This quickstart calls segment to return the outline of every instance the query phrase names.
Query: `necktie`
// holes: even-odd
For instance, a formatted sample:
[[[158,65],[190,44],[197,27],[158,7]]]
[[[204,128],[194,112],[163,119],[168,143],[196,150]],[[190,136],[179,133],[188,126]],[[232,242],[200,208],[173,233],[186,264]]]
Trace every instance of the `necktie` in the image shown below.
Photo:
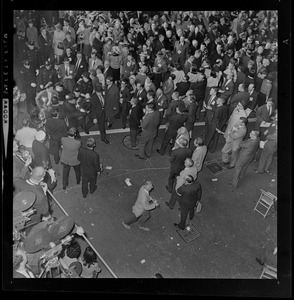
[[[67,76],[69,76],[69,67],[67,67],[66,72]]]
[[[271,107],[268,108],[269,116],[271,115]]]
[[[208,106],[210,106],[211,102],[212,102],[213,96],[211,96],[208,102]]]
[[[76,71],[78,69],[80,62],[80,60],[77,60],[76,67]]]
[[[95,61],[94,59],[92,62],[92,67],[94,70]]]
[[[102,97],[100,96],[99,95],[99,99],[101,103],[102,109],[104,108],[104,102]]]

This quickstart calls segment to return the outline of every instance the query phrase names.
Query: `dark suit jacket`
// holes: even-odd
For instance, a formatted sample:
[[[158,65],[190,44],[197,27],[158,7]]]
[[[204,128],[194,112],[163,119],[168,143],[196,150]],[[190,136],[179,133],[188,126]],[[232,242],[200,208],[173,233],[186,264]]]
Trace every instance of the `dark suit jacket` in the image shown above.
[[[171,153],[169,160],[171,164],[171,172],[179,174],[185,167],[184,164],[185,159],[189,157],[191,158],[193,153],[192,149],[188,148],[180,148],[173,150]]]
[[[100,158],[98,153],[93,150],[86,148],[81,148],[79,151],[77,158],[81,163],[81,170],[82,176],[96,177],[97,173],[101,171],[100,164]]]
[[[252,139],[250,138],[244,141],[241,141],[239,145],[240,149],[240,150],[236,164],[237,167],[237,165],[241,166],[244,165],[249,162],[250,162],[254,159],[256,152],[259,147],[260,138]]]
[[[138,99],[138,103],[140,103],[140,104],[143,108],[145,107],[148,100],[147,97],[147,93],[145,89],[143,87],[143,89],[139,95],[139,93],[138,89],[135,93],[135,97],[139,98]]]
[[[34,167],[38,166],[42,166],[42,163],[43,161],[48,163],[48,167],[49,169],[52,168],[49,152],[49,150],[44,143],[36,140],[34,140],[32,144],[32,150],[34,154],[34,158],[33,161]]]
[[[210,124],[211,127],[218,128],[220,131],[224,127],[227,121],[227,116],[228,112],[227,107],[223,105],[223,106],[216,107],[213,117]]]
[[[106,71],[104,70],[103,74],[106,81],[107,77],[113,77],[113,70],[109,67]]]
[[[179,96],[184,96],[189,89],[191,84],[188,80],[187,82],[178,82],[176,86],[176,91],[180,92],[179,93]]]
[[[99,120],[97,119],[101,118],[104,111],[104,109],[102,107],[101,102],[97,94],[98,93],[93,93],[90,99],[90,102],[92,105],[91,109],[89,113],[89,118],[95,119]],[[104,105],[105,107],[105,103],[104,101]],[[102,94],[101,97],[103,98]]]
[[[203,100],[204,100],[205,96],[205,92],[207,83],[207,81],[205,77],[201,82],[198,82],[191,84],[191,89],[195,90],[194,91],[194,94],[196,98],[196,101],[197,103]]]
[[[187,116],[188,117],[185,125],[188,130],[188,131],[193,129],[196,118],[196,114],[197,106],[196,102],[193,102],[189,104],[187,108],[188,111]]]
[[[248,102],[247,103],[244,107],[245,111],[248,108],[252,110],[254,110],[255,106],[256,108],[257,101],[257,97],[258,93],[254,90],[252,94],[250,95],[249,96]]]
[[[81,76],[83,73],[88,71],[87,68],[88,68],[87,63],[83,58],[80,63],[78,68],[77,69],[75,64],[74,67],[74,77],[77,82],[81,77]],[[76,65],[76,60],[75,63]]]
[[[45,126],[47,134],[48,134],[51,140],[53,140],[61,142],[61,137],[67,136],[67,127],[65,121],[61,119],[52,118],[48,118]]]
[[[221,91],[222,90],[225,92],[221,93],[221,98],[225,99],[227,101],[232,94],[233,94],[234,90],[234,83],[232,79],[228,84],[226,84],[226,80],[221,87]]]
[[[143,116],[143,112],[142,107],[138,104],[132,108],[130,112],[129,123],[129,125],[130,129],[135,130],[137,130],[139,128],[140,124],[140,122]]]
[[[201,184],[195,181],[190,184],[184,185],[183,185],[177,189],[177,192],[182,196],[178,197],[178,202],[181,208],[181,209],[185,210],[193,209],[191,208],[195,207],[197,202],[200,201],[202,193],[202,189]]]
[[[265,103],[264,105],[263,105],[257,109],[256,114],[256,121],[255,126],[256,124],[256,130],[259,130],[260,126],[260,125],[262,122],[263,121],[267,122],[271,122],[271,117],[273,114],[275,109],[275,105],[272,106],[272,111],[270,116]]]
[[[184,124],[187,120],[188,117],[187,114],[180,114],[176,113],[174,114],[169,116],[167,120],[168,124],[169,122],[168,128],[165,134],[165,138],[171,139],[177,135],[177,130],[184,125]]]
[[[141,126],[143,131],[142,130],[141,140],[148,140],[156,137],[158,132],[158,128],[160,124],[161,118],[160,120],[160,115],[159,111],[155,111],[153,112],[148,114],[143,118]]]
[[[242,106],[246,106],[249,100],[249,93],[246,91],[242,91],[244,92],[239,92],[234,96],[230,99],[230,106],[234,108],[236,107],[239,102],[240,102],[244,105]]]

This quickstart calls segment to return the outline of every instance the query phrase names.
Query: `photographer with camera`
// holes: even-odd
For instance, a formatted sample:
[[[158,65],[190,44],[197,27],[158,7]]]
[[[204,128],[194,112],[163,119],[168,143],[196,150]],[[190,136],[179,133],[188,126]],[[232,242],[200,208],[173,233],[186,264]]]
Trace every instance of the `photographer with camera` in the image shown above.
[[[153,185],[151,181],[145,181],[145,182],[141,188],[140,188],[136,202],[132,209],[132,216],[122,222],[123,226],[127,229],[130,229],[130,225],[138,221],[139,219],[139,228],[142,230],[146,231],[150,231],[150,229],[149,228],[145,226],[147,221],[151,218],[150,210],[152,210],[157,207],[159,207],[159,205],[158,201],[151,197],[149,193],[153,189]]]

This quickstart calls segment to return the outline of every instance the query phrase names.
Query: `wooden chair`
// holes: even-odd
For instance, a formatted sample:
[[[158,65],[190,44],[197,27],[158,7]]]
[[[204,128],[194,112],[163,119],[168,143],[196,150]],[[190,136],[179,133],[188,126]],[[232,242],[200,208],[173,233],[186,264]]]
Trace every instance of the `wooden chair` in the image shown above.
[[[261,273],[260,279],[277,279],[277,268],[267,265],[265,265],[263,269],[262,274]]]
[[[261,194],[254,208],[254,211],[256,211],[263,215],[264,219],[265,218],[271,208],[277,200],[277,197],[272,194],[273,193],[265,192],[265,191],[261,189]]]

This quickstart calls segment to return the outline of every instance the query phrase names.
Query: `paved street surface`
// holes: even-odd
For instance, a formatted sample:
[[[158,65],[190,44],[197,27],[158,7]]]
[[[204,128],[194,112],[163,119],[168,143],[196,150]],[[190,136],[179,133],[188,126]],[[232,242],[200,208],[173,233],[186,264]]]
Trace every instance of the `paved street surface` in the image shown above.
[[[155,152],[151,158],[144,161],[137,159],[134,155],[136,151],[127,149],[121,141],[129,133],[124,133],[109,133],[110,146],[100,141],[100,135],[92,135],[98,141],[95,150],[99,153],[103,167],[112,166],[112,170],[104,170],[97,180],[98,191],[83,200],[80,185],[76,185],[73,169],[71,170],[68,191],[62,190],[61,181],[62,169],[61,164],[53,167],[57,171],[58,185],[54,191],[55,197],[69,215],[73,217],[77,224],[83,227],[89,240],[118,278],[150,278],[156,273],[160,273],[166,278],[260,278],[261,266],[256,263],[255,258],[261,255],[265,246],[273,247],[277,238],[277,219],[276,212],[273,208],[266,218],[253,210],[261,189],[277,194],[277,159],[275,158],[269,174],[259,175],[252,171],[258,162],[251,163],[241,187],[233,192],[228,184],[232,179],[234,168],[214,176],[208,168],[204,167],[198,177],[203,189],[202,203],[203,207],[201,212],[195,215],[192,223],[202,236],[187,244],[175,230],[173,223],[178,222],[180,218],[180,212],[177,204],[172,211],[164,203],[170,196],[165,187],[169,173],[168,154],[162,157]],[[136,199],[137,193],[144,180],[151,180],[154,184],[154,189],[151,195],[160,201],[160,207],[151,212],[152,216],[148,224],[150,232],[140,230],[137,223],[132,225],[130,230],[124,228],[121,222],[128,216]],[[208,154],[205,161],[220,160],[220,150],[224,141],[220,140],[217,152]],[[99,277],[106,278],[113,277],[102,262],[103,271]],[[164,131],[161,129],[154,148],[159,148]],[[201,134],[204,126],[198,126],[194,131],[195,136]],[[62,215],[58,205],[54,205],[53,209],[56,216]],[[130,178],[131,187],[125,183],[125,178]],[[88,136],[81,138],[84,145]]]

